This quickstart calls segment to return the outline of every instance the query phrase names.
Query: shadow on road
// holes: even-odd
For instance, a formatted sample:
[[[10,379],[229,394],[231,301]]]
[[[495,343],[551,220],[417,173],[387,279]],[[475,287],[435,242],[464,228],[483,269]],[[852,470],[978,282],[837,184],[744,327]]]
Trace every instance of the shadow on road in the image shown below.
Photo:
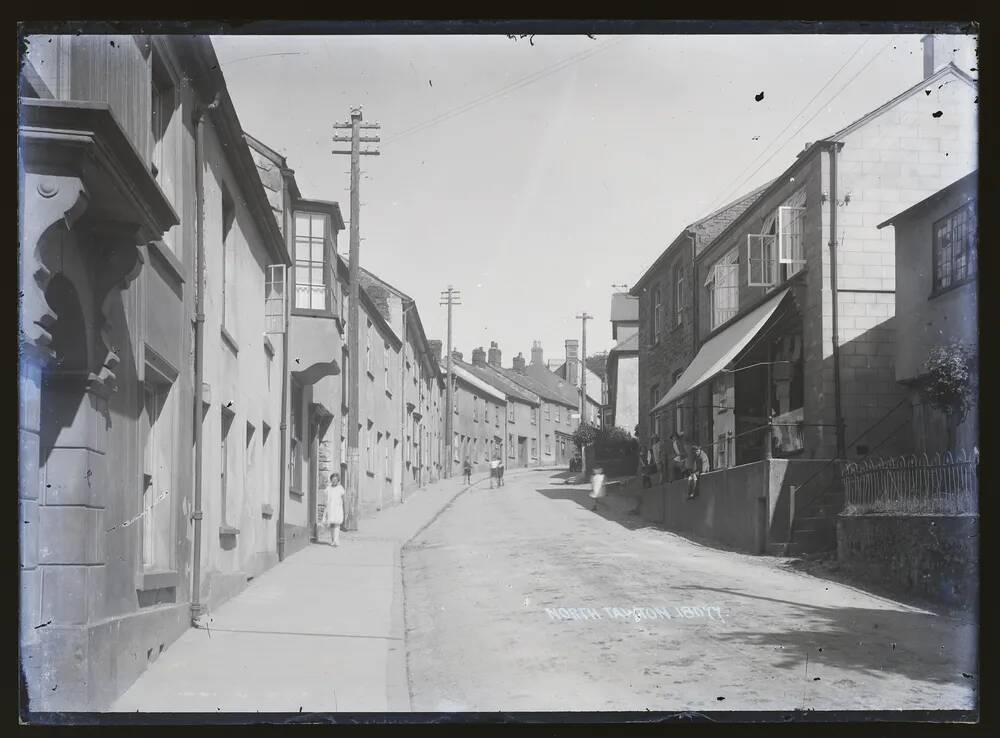
[[[633,496],[619,495],[612,493],[599,501],[595,514],[631,530],[647,528],[659,528],[656,524],[641,518],[636,510],[637,501]],[[590,489],[575,487],[536,489],[539,493],[553,500],[570,500],[589,511],[593,510],[594,500],[589,497]]]
[[[933,614],[901,610],[822,606],[800,601],[783,600],[734,589],[679,584],[678,590],[722,593],[763,603],[794,607],[798,610],[795,627],[769,630],[720,632],[712,636],[718,640],[782,651],[782,657],[774,663],[777,668],[802,669],[808,655],[810,662],[878,676],[894,673],[916,680],[944,684],[976,686],[976,635],[973,626]],[[788,621],[783,617],[774,622]]]

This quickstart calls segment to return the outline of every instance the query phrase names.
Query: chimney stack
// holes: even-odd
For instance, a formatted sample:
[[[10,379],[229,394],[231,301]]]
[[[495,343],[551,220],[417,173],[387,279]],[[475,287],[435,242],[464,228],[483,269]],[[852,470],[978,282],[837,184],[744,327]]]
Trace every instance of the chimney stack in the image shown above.
[[[454,360],[461,361],[463,360],[463,356],[462,352],[453,349],[452,354],[453,361]]]
[[[579,341],[576,339],[566,339],[565,344],[566,368],[566,381],[575,387],[580,386],[579,361]]]
[[[472,356],[472,361],[473,365],[478,366],[484,366],[486,362],[486,353],[482,347],[478,347],[473,349]]]
[[[531,354],[531,364],[544,365],[543,358],[543,352],[541,344],[539,341],[534,341],[532,345]]]
[[[438,340],[429,340],[428,345],[436,363],[440,364],[442,356],[442,341]]]
[[[488,362],[492,367],[501,368],[501,352],[496,341],[492,341],[490,347],[488,354]]]
[[[524,373],[525,369],[525,360],[522,353],[519,352],[517,356],[513,358],[513,370],[519,373]]]
[[[923,49],[923,78],[926,79],[950,63],[954,63],[966,73],[971,72],[970,67],[977,67],[974,49],[976,37],[970,36],[944,35],[928,34],[921,38]]]

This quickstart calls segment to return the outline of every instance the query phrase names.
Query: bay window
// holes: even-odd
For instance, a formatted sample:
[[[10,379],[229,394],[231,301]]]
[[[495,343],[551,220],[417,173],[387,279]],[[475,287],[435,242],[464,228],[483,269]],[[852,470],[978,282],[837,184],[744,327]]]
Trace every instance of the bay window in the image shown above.
[[[295,243],[295,307],[299,309],[326,311],[332,309],[327,300],[327,285],[325,279],[325,248],[326,220],[324,215],[300,212],[295,215],[294,231]]]
[[[973,201],[962,206],[934,224],[933,229],[933,289],[935,293],[940,292],[975,278],[977,270],[977,230],[975,202]]]

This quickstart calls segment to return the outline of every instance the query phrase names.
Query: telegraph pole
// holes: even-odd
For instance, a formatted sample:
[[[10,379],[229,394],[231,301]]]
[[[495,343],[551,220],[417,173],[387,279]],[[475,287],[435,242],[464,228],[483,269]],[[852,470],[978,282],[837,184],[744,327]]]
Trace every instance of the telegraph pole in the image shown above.
[[[348,335],[348,428],[347,479],[344,530],[357,530],[360,509],[359,482],[360,473],[359,438],[359,269],[359,253],[360,249],[359,222],[360,201],[359,197],[360,165],[360,155],[379,155],[378,151],[360,149],[360,142],[378,143],[379,137],[362,137],[359,129],[377,129],[381,127],[376,123],[362,123],[361,107],[351,108],[351,121],[347,123],[334,123],[333,129],[351,129],[351,136],[334,135],[332,141],[352,143],[350,150],[332,150],[333,154],[351,156],[350,246],[349,255],[349,296],[347,329]]]
[[[446,290],[441,292],[441,300],[440,305],[447,305],[448,309],[447,324],[447,356],[446,360],[447,370],[445,431],[445,477],[451,477],[453,464],[453,393],[452,368],[452,306],[461,305],[461,293],[450,284]]]
[[[594,317],[585,312],[576,316],[576,318],[582,320],[582,328],[581,373],[581,423],[586,419],[586,405],[587,401],[586,388],[586,321]]]

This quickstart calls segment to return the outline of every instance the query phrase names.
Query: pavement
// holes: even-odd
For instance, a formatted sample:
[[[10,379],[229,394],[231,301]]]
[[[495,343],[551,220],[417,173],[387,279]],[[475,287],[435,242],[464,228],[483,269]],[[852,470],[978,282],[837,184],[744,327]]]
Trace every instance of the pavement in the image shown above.
[[[359,531],[341,533],[341,545],[335,548],[325,542],[312,544],[251,581],[245,590],[206,616],[202,628],[191,628],[175,641],[112,706],[109,712],[393,712],[410,710],[403,639],[403,600],[400,554],[402,546],[466,490],[489,486],[487,475],[474,475],[471,489],[459,478],[448,479],[412,493],[401,503],[360,522]],[[507,475],[508,480],[523,472],[512,470]]]
[[[471,488],[403,549],[407,649],[413,711],[475,711],[950,710],[974,710],[978,702],[977,635],[974,620],[901,603],[844,583],[794,570],[784,558],[746,555],[708,547],[640,520],[626,496],[608,495],[593,512],[587,486],[573,483],[575,475],[528,472],[498,490]]]

